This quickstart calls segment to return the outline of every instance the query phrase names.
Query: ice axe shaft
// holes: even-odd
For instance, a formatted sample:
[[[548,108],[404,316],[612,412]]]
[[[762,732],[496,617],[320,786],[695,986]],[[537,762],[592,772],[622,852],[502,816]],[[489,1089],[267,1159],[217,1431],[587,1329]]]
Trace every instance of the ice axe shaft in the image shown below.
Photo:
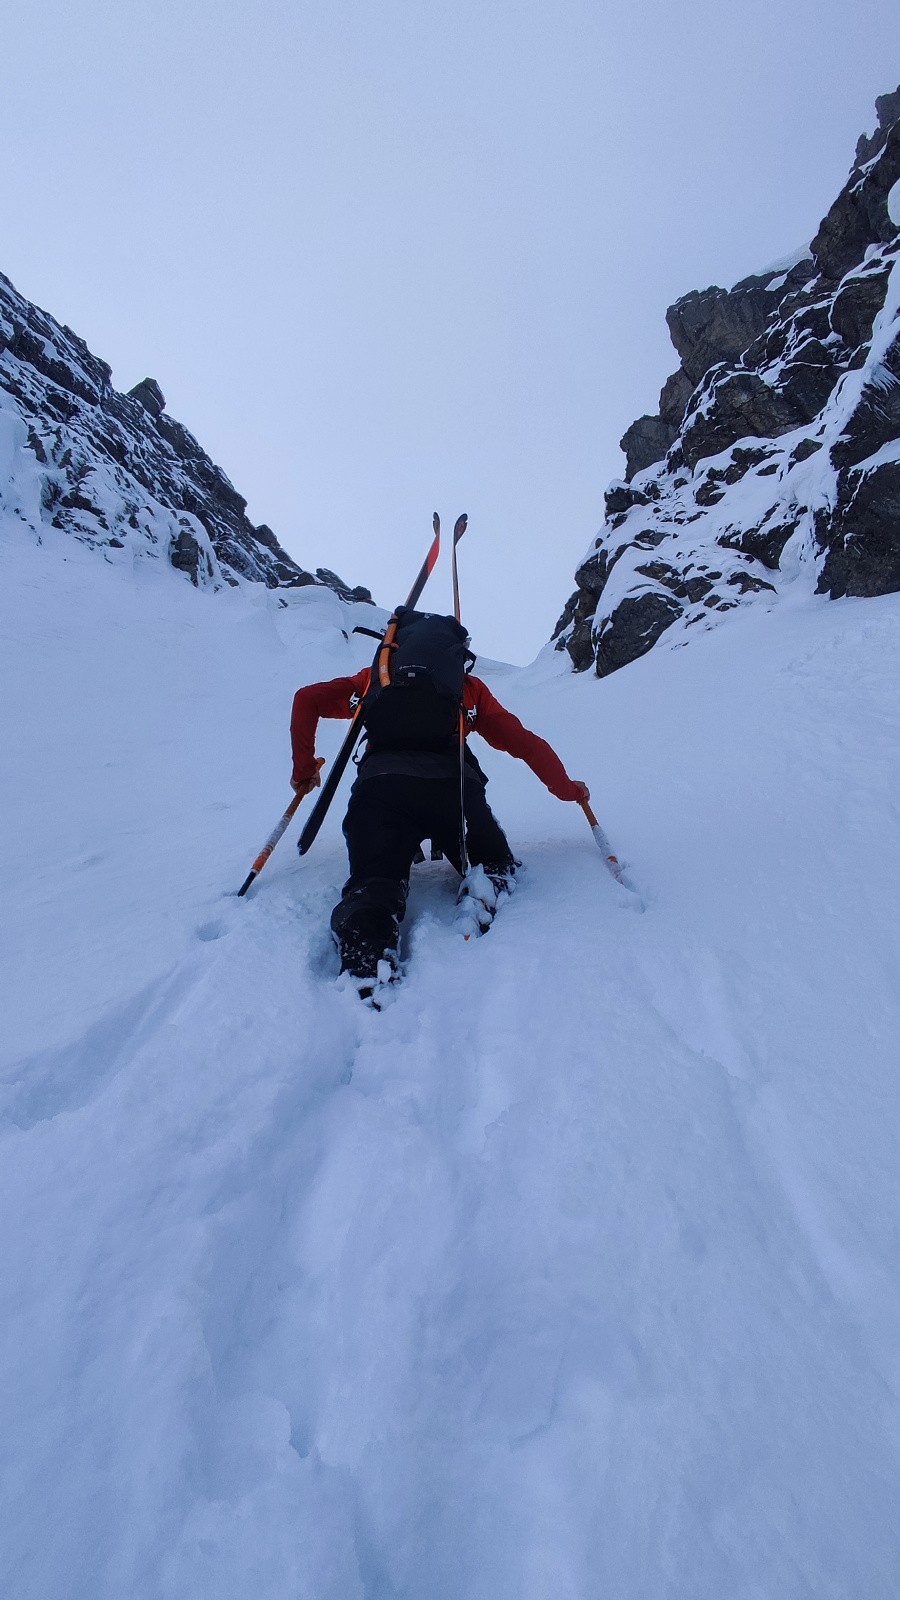
[[[580,802],[595,840],[604,857],[607,867],[616,880],[625,887],[627,887],[618,858],[613,852],[609,841],[591,808],[589,802],[585,800]]]

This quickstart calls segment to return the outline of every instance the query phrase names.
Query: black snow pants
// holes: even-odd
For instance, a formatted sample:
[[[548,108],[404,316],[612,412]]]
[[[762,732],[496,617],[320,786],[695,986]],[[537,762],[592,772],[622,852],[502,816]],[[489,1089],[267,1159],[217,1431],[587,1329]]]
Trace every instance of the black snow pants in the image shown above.
[[[341,945],[362,940],[379,950],[396,947],[400,924],[405,912],[411,866],[420,842],[429,838],[460,872],[460,797],[458,770],[447,778],[394,773],[356,779],[343,826],[349,856],[350,874],[332,914],[331,926]],[[467,770],[465,776],[466,847],[470,863],[500,874],[510,872],[515,864],[507,838],[488,805],[481,778]]]

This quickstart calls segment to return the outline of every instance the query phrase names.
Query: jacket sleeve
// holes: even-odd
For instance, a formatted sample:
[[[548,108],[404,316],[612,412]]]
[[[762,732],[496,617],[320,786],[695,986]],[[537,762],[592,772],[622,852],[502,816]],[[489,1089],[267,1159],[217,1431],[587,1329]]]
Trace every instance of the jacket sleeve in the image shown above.
[[[474,699],[475,719],[474,728],[491,746],[523,760],[554,795],[561,800],[573,801],[580,799],[580,791],[568,776],[561,761],[548,743],[525,728],[519,720],[499,703],[480,679],[469,677],[467,686]]]
[[[350,719],[355,709],[356,700],[364,694],[368,685],[368,668],[351,677],[343,677],[307,686],[298,690],[293,699],[291,722],[291,738],[293,761],[293,782],[301,784],[309,780],[316,772],[315,753],[315,740],[319,718]]]

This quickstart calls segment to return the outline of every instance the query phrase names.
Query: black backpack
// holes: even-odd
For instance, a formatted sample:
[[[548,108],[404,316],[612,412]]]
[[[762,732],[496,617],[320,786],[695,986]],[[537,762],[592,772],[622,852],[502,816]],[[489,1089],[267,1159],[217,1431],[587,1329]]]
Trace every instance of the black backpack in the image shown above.
[[[370,686],[365,697],[362,718],[367,734],[367,751],[406,750],[451,753],[458,749],[459,725],[466,674],[474,660],[465,628],[454,617],[424,613],[400,606],[392,617],[385,643],[378,649],[373,664]]]

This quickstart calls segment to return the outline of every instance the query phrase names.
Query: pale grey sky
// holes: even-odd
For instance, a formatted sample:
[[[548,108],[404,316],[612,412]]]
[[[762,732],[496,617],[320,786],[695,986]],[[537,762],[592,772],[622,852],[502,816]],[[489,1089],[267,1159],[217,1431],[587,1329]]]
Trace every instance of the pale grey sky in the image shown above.
[[[665,306],[688,289],[732,282],[807,241],[845,177],[858,133],[872,127],[874,98],[900,82],[900,7],[895,0],[704,0],[613,5],[585,0],[466,0],[436,5],[397,0],[11,0],[5,9],[0,117],[4,174],[0,267],[24,293],[77,330],[112,366],[118,388],[154,375],[168,401],[296,558],[368,584],[384,605],[402,598],[427,540],[432,509],[471,516],[461,555],[464,615],[482,652],[524,662],[545,642],[572,586],[572,571],[601,521],[603,487],[623,469],[617,441],[635,415],[655,409],[659,386],[676,364],[664,323]],[[450,606],[448,581],[431,591],[431,604]]]

